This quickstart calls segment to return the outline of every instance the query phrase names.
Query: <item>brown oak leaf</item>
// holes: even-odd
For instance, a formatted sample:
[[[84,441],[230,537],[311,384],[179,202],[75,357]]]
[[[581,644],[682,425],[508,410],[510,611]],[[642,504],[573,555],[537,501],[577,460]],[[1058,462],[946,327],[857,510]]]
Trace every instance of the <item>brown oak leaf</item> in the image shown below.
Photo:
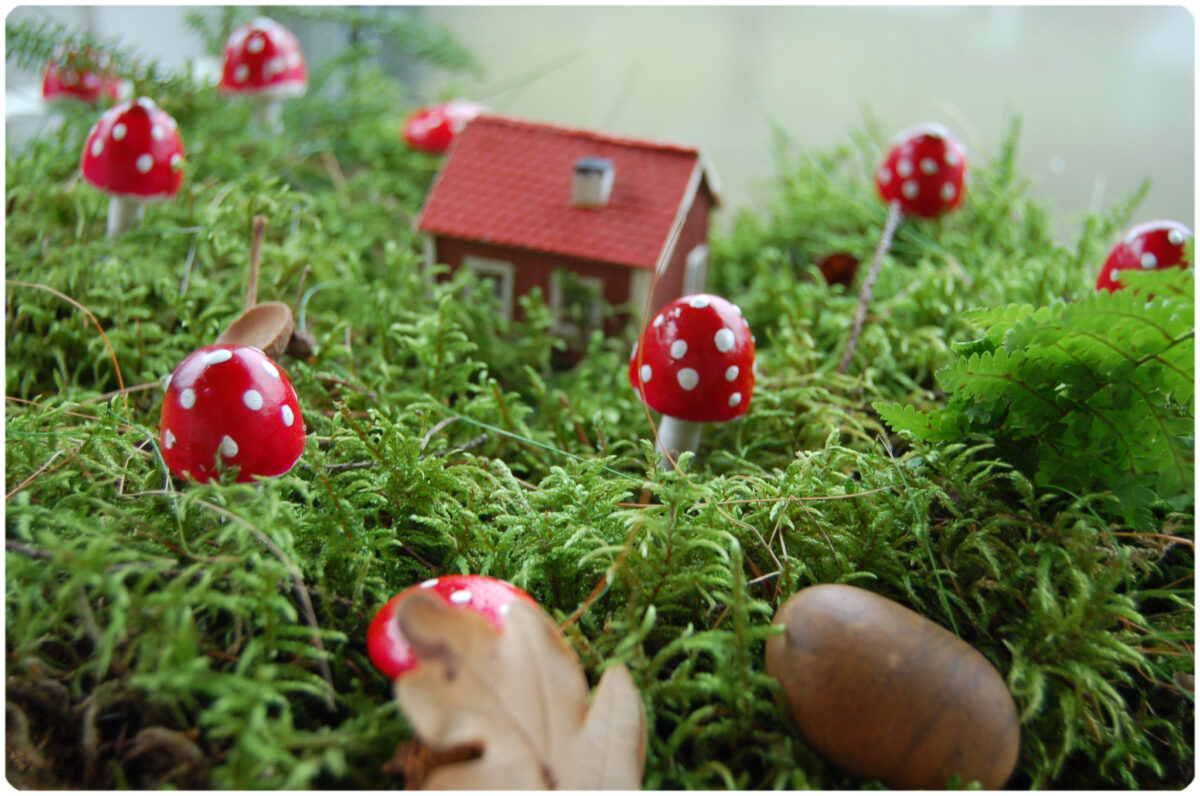
[[[436,750],[471,745],[483,748],[481,758],[437,767],[424,782],[425,789],[504,789],[635,790],[641,786],[647,736],[644,708],[627,668],[618,664],[603,673],[589,707],[587,683],[577,656],[551,618],[538,608],[519,600],[512,603],[501,634],[488,621],[473,612],[460,610],[433,596],[415,592],[398,607],[396,621],[421,663],[416,669],[395,681],[396,698],[421,740]]]

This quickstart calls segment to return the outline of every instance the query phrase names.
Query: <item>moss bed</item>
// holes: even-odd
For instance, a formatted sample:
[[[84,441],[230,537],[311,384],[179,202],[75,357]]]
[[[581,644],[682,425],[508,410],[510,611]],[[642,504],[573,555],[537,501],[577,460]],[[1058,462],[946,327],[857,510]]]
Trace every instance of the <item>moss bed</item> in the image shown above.
[[[626,361],[636,332],[587,339],[574,366],[562,368],[542,296],[525,299],[526,322],[504,322],[468,275],[430,285],[411,224],[440,161],[405,149],[397,134],[406,110],[398,86],[371,68],[361,47],[318,69],[309,95],[286,106],[284,135],[256,138],[245,106],[230,108],[186,74],[167,75],[128,56],[138,92],[152,96],[179,122],[189,157],[183,191],[113,243],[104,237],[106,199],[76,177],[80,147],[95,114],[79,109],[6,160],[6,634],[7,778],[21,788],[394,788],[404,780],[385,765],[411,731],[365,652],[365,630],[375,611],[398,590],[438,574],[470,571],[511,580],[563,624],[592,681],[607,662],[625,662],[641,692],[650,727],[645,789],[871,788],[826,764],[796,733],[762,660],[773,612],[794,591],[815,583],[853,583],[903,603],[970,642],[1002,672],[1017,703],[1023,740],[1014,788],[1179,788],[1193,780],[1193,526],[1190,390],[1164,390],[1159,433],[1177,440],[1167,464],[1139,453],[1134,475],[1097,464],[1094,479],[1056,480],[1054,462],[1089,461],[1080,435],[1029,441],[1004,417],[927,440],[884,423],[877,404],[981,413],[937,378],[984,335],[968,311],[1012,305],[1057,306],[1086,300],[1107,249],[1133,217],[1139,195],[1085,223],[1066,246],[1014,167],[1018,124],[995,152],[975,152],[965,207],[940,221],[904,223],[887,261],[849,374],[835,372],[856,305],[856,291],[825,284],[815,264],[837,250],[869,260],[886,213],[869,180],[889,131],[870,121],[832,150],[812,152],[782,138],[767,204],[714,234],[709,289],[739,304],[757,335],[760,376],[746,417],[710,428],[682,474],[656,470],[649,419],[626,381]],[[290,474],[255,484],[186,484],[168,475],[157,445],[163,379],[189,352],[212,341],[242,308],[253,216],[267,217],[259,298],[291,301],[308,266],[300,316],[318,342],[312,359],[285,360],[308,424],[308,449]],[[63,32],[9,27],[9,49],[33,61]],[[1143,410],[1116,400],[1098,412],[1118,426]],[[1155,307],[1190,307],[1190,279]],[[1136,512],[1120,491],[1136,475]],[[343,92],[321,90],[355,73]],[[1192,381],[1191,353],[1177,363]]]

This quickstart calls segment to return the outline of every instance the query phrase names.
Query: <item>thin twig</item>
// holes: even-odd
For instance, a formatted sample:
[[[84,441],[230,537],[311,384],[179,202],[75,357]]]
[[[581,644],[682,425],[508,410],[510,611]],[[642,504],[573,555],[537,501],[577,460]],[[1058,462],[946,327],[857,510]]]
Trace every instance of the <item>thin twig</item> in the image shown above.
[[[435,424],[424,436],[419,447],[419,451],[424,451],[433,435],[437,433],[453,422],[459,419],[457,416],[451,416]]]
[[[79,451],[76,449],[69,458],[60,463],[55,468],[50,468],[51,463],[59,456],[66,451],[58,450],[43,464],[16,487],[6,494],[5,500],[7,501],[45,472],[52,472],[67,463]]]
[[[316,661],[322,676],[330,687],[330,694],[325,694],[324,701],[327,707],[331,710],[335,707],[331,695],[335,690],[332,675],[326,656],[326,651],[319,634],[320,627],[313,608],[310,594],[305,584],[300,569],[274,541],[251,522],[229,510],[205,500],[189,496],[183,496],[195,503],[245,527],[274,555],[284,564],[293,581],[294,592],[300,602],[306,622],[313,632],[312,643],[321,652]],[[178,497],[178,493],[162,490],[147,490],[137,495],[163,495]]]
[[[889,202],[887,219],[872,261],[870,269],[861,287],[851,332],[837,370],[838,373],[845,373],[853,356],[856,345],[864,324],[868,306],[872,297],[873,287],[881,269],[884,256],[888,250],[903,215],[898,201]]]
[[[344,192],[347,187],[347,180],[334,154],[329,149],[324,149],[320,151],[320,156],[324,166],[330,175],[332,183],[338,192]]]
[[[293,317],[299,317],[300,313],[300,304],[306,280],[312,269],[311,264],[306,264],[301,274],[299,282],[292,307]]]
[[[121,371],[116,353],[106,333],[93,313],[78,301],[55,289],[43,284],[11,280],[6,280],[6,285],[31,288],[43,290],[66,301],[87,315],[97,329],[110,355],[122,397],[125,405],[126,419],[131,422],[129,403]]]
[[[255,306],[257,302],[258,280],[260,265],[261,247],[267,221],[266,216],[256,215],[253,220],[250,260],[250,272],[245,307],[248,310]]]

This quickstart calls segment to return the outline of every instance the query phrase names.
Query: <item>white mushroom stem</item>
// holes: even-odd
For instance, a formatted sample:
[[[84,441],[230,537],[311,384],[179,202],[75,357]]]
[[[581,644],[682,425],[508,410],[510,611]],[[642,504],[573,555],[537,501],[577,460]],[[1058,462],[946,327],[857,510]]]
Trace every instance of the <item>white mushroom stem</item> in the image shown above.
[[[110,198],[107,222],[107,234],[109,238],[114,238],[136,225],[144,213],[145,203],[139,199],[116,196]]]
[[[677,460],[681,453],[687,451],[695,452],[699,445],[703,424],[696,422],[688,421],[664,415],[657,429],[658,441],[656,445],[656,450],[661,456],[659,465],[660,469],[668,470],[673,468],[672,460]]]
[[[253,104],[252,117],[255,123],[260,129],[273,134],[278,134],[283,132],[282,116],[283,100],[278,98],[262,97]]]

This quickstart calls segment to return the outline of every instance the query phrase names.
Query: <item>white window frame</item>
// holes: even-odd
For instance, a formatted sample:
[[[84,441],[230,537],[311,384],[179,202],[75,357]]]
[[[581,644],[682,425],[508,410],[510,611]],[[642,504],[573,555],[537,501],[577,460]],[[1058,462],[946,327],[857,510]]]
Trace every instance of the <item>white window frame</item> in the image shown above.
[[[688,253],[686,260],[683,287],[683,295],[688,295],[705,292],[705,288],[707,276],[708,254],[708,248],[706,244],[700,243]]]
[[[513,312],[513,290],[515,274],[515,268],[513,263],[489,258],[467,255],[462,258],[462,266],[470,269],[479,276],[496,280],[499,287],[502,313],[506,319],[511,320]]]
[[[655,273],[649,269],[639,268],[630,268],[630,284],[629,289],[631,312],[634,319],[640,322],[644,320],[643,315],[646,311],[651,287],[653,285]]]
[[[562,316],[564,297],[562,289],[559,283],[559,275],[568,268],[556,269],[551,275],[548,304],[553,318],[555,333],[562,335],[571,335],[580,334],[581,330],[574,324],[562,321]],[[606,281],[599,277],[592,277],[575,274],[580,285],[594,294],[594,300],[590,311],[592,328],[601,328],[602,320],[602,303],[605,296]]]

